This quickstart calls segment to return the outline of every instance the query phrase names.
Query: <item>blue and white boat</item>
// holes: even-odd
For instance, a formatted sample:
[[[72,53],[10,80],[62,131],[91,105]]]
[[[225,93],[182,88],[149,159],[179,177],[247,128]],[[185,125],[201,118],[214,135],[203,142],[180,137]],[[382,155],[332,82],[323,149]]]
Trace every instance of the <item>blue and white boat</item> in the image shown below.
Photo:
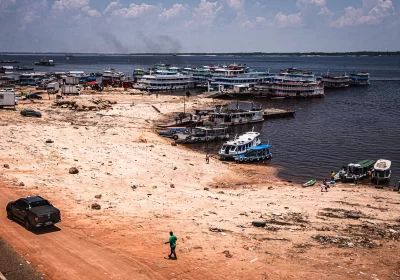
[[[365,72],[358,72],[360,73],[350,74],[350,85],[362,86],[369,85],[370,85],[370,74]]]
[[[239,163],[250,162],[255,161],[264,160],[272,158],[272,154],[270,151],[271,146],[268,144],[261,144],[259,145],[254,147],[250,147],[244,154],[241,154],[237,156],[234,156],[235,161]]]
[[[260,133],[251,131],[253,132],[247,132],[242,135],[224,143],[219,152],[220,158],[222,160],[233,160],[235,156],[238,156],[246,153],[250,148],[255,147],[261,144],[260,135]]]

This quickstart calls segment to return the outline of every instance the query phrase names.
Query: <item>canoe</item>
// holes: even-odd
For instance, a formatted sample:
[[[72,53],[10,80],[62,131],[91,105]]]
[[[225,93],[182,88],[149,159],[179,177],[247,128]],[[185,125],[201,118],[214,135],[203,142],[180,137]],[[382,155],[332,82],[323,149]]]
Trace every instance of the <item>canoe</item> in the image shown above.
[[[313,186],[316,182],[316,180],[314,179],[312,179],[302,185],[304,187],[308,187]]]

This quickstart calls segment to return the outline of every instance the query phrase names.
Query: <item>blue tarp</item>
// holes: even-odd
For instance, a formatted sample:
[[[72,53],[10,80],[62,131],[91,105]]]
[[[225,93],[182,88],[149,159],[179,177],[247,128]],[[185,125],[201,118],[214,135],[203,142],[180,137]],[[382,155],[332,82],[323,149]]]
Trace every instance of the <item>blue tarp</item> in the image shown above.
[[[271,146],[266,144],[260,144],[260,145],[253,147],[249,148],[249,151],[257,151],[271,148]]]

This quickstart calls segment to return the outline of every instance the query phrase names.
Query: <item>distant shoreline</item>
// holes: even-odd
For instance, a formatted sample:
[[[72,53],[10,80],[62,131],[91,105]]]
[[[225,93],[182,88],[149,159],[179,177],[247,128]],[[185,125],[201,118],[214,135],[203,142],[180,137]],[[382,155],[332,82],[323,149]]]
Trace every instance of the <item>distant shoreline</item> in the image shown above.
[[[352,57],[357,56],[400,56],[400,51],[390,51],[385,52],[373,51],[360,51],[358,52],[292,52],[288,53],[262,52],[243,52],[221,53],[216,52],[212,53],[145,53],[80,53],[58,52],[0,52],[0,56],[11,55],[44,55],[48,54],[63,55],[86,55],[107,56],[111,55],[118,56],[182,56],[298,56],[308,56],[312,57],[319,56],[341,56],[339,57],[348,56]]]

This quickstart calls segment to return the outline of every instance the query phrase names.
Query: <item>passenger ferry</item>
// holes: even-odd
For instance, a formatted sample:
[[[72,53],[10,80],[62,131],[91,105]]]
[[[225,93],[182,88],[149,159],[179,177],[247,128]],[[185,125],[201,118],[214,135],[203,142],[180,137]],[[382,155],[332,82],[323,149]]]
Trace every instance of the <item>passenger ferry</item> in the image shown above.
[[[265,72],[248,72],[250,73],[239,74],[228,76],[213,76],[210,85],[215,87],[218,86],[222,86],[225,88],[233,88],[234,86],[241,85],[245,85],[248,87],[253,87],[258,84],[263,82],[267,79],[266,78],[270,76],[269,73]]]
[[[261,144],[260,135],[260,133],[251,131],[253,132],[247,132],[244,134],[234,138],[234,139],[223,144],[219,152],[220,158],[222,160],[233,160],[235,157],[246,153],[250,148],[255,147]]]
[[[208,114],[208,120],[204,121],[204,125],[220,125],[224,126],[239,125],[264,121],[263,114],[263,110],[253,109],[249,110],[235,110],[223,112],[216,112]]]
[[[192,88],[194,85],[193,79],[191,75],[173,74],[167,74],[158,72],[160,73],[149,75],[144,75],[133,87],[137,89],[148,90],[170,90],[183,89]]]
[[[210,69],[211,68],[201,67],[196,68],[186,67],[181,72],[186,75],[192,75],[193,79],[194,85],[198,87],[208,87],[208,85],[211,81],[212,79],[212,75]]]
[[[349,76],[345,75],[341,76],[335,76],[329,75],[329,73],[327,73],[327,74],[322,76],[322,81],[325,88],[344,88],[349,86],[350,84],[350,80]]]
[[[370,74],[365,72],[361,72],[354,74],[350,74],[350,85],[362,86],[369,85],[370,85]]]
[[[268,96],[274,98],[305,98],[320,97],[324,97],[324,89],[323,85],[319,82],[306,82],[308,83],[302,82],[265,82],[256,86],[257,90],[265,90]]]

